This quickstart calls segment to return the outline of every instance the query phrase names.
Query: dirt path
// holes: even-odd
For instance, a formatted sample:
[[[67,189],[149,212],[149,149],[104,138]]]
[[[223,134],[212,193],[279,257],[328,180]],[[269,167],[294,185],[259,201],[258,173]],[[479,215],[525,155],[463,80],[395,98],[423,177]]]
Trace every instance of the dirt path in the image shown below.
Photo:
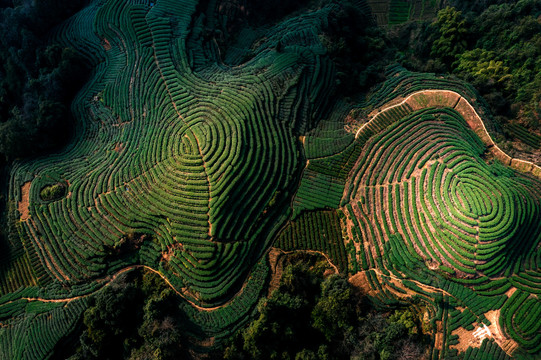
[[[269,259],[269,263],[271,270],[271,279],[269,283],[269,287],[267,293],[268,297],[274,290],[278,288],[282,276],[283,270],[283,256],[282,258],[283,251],[277,248],[272,247],[268,254]]]
[[[92,292],[82,295],[67,298],[53,299],[38,297],[33,298],[25,297],[0,304],[0,307],[22,299],[29,301],[37,301],[47,303],[67,303],[81,299],[93,295],[113,282],[122,274],[138,268],[150,271],[160,276],[171,289],[179,296],[189,303],[193,307],[201,311],[212,311],[229,305],[238,295],[242,293],[246,285],[246,281],[238,292],[232,296],[230,300],[223,304],[212,307],[203,307],[195,303],[187,298],[184,292],[180,291],[162,274],[158,271],[146,265],[131,265],[120,270],[109,278],[101,279],[106,281],[100,288]],[[336,273],[340,273],[338,269],[326,254],[322,252],[313,250],[297,250],[286,252],[285,251],[273,248],[272,251],[276,250],[274,254],[266,255],[275,256],[289,254],[295,252],[315,253],[323,256]]]
[[[454,296],[448,292],[442,289],[434,287],[412,279],[402,279],[395,276],[391,274],[392,275],[386,275],[382,273],[379,269],[375,268],[371,269],[370,270],[374,271],[379,277],[385,277],[399,281],[408,280],[414,283],[421,288],[433,293],[441,293],[449,296],[450,297],[455,298],[455,296]]]
[[[423,90],[410,94],[399,103],[395,103],[396,100],[391,100],[392,105],[385,106],[376,112],[372,112],[372,118],[360,127],[354,136],[357,138],[364,127],[376,120],[384,113],[394,108],[407,103],[414,111],[429,107],[438,106],[451,107],[461,114],[468,124],[487,146],[494,156],[505,164],[519,171],[532,173],[536,177],[541,178],[541,167],[531,162],[511,157],[498,147],[491,137],[486,128],[484,122],[472,105],[463,97],[455,91],[447,90]]]
[[[230,300],[225,303],[218,306],[210,307],[203,307],[196,304],[185,296],[183,292],[177,290],[173,284],[162,274],[158,271],[146,265],[131,265],[120,270],[111,277],[107,278],[101,280],[107,279],[105,283],[98,289],[92,292],[83,295],[66,298],[54,299],[43,298],[39,297],[33,298],[25,297],[0,304],[0,307],[12,303],[21,299],[29,301],[37,301],[47,303],[67,303],[93,295],[116,280],[121,274],[125,273],[138,268],[150,271],[160,276],[171,289],[179,296],[189,303],[193,307],[201,311],[212,311],[229,305],[244,289],[246,282],[244,284],[242,288],[237,293],[232,296]]]
[[[378,268],[372,268],[368,270],[361,271],[350,277],[348,280],[351,284],[357,287],[367,294],[372,296],[379,291],[372,289],[367,279],[366,273],[369,271],[374,271],[376,275],[382,278],[388,278],[396,285],[402,284],[402,281],[406,280],[410,281],[414,283],[421,288],[428,292],[433,293],[441,293],[453,298],[455,298],[453,295],[442,289],[437,288],[429,285],[424,284],[416,280],[410,279],[400,278],[391,274],[392,275],[386,275],[382,273]],[[405,289],[403,285],[399,286],[408,293],[407,294],[401,294],[411,296],[417,294],[413,290],[406,288]]]
[[[330,258],[323,252],[314,250],[310,250],[298,249],[299,250],[286,251],[280,250],[281,253],[285,255],[290,254],[297,252],[301,252],[313,254],[318,254],[323,256],[329,264],[334,270],[336,274],[339,274],[340,272],[336,265],[334,265]]]

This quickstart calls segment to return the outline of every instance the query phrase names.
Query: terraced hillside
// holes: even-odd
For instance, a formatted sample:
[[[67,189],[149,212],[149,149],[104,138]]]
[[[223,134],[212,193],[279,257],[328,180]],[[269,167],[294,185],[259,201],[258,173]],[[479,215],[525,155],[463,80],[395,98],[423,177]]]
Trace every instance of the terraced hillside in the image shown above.
[[[245,11],[240,3],[186,0],[95,0],[56,31],[56,38],[80,51],[95,70],[71,107],[78,121],[76,134],[69,146],[56,155],[14,163],[9,179],[9,263],[2,264],[0,280],[0,359],[50,359],[59,343],[68,339],[93,295],[135,267],[157,273],[181,300],[191,328],[186,330],[199,348],[220,343],[244,323],[268,284],[269,266],[266,255],[272,245],[286,251],[320,251],[381,309],[408,306],[424,319],[424,330],[432,339],[430,359],[481,359],[488,352],[497,358],[538,356],[541,342],[541,271],[541,171],[537,165],[508,157],[493,140],[499,130],[481,98],[466,84],[429,74],[414,74],[397,67],[388,69],[387,81],[374,89],[367,99],[354,105],[334,95],[335,69],[319,37],[340,5],[333,3],[249,31],[237,30],[234,42],[215,40],[235,27],[231,15]]]
[[[336,208],[341,225],[351,282],[383,309],[405,306],[414,308],[431,334],[433,347],[429,359],[450,359],[535,358],[539,355],[541,274],[539,270],[541,229],[541,169],[538,164],[509,157],[494,141],[499,132],[484,102],[469,85],[428,74],[414,74],[398,67],[389,69],[388,81],[375,90],[367,102],[349,109],[338,102],[330,117],[323,120],[302,139],[308,162],[292,205],[297,217],[280,236],[276,245],[282,249],[323,250],[336,265],[342,265],[340,246],[332,246],[332,217],[328,216],[329,209]],[[320,236],[313,236],[318,228]]]
[[[434,312],[428,316],[435,335],[433,357],[453,358],[471,347],[479,346],[484,338],[491,338],[510,356],[519,346],[520,352],[538,354],[541,329],[524,318],[539,320],[541,274],[539,270],[539,241],[541,237],[541,196],[540,167],[534,164],[510,158],[495,145],[478,112],[483,111],[472,106],[473,101],[455,91],[430,89],[405,93],[372,113],[372,117],[356,131],[356,138],[363,144],[360,156],[350,175],[343,200],[344,224],[354,250],[350,258],[356,270],[361,270],[351,280],[375,297],[377,303],[392,304],[397,301],[415,304],[421,310],[425,305]]]
[[[119,273],[139,265],[158,271],[183,298],[207,315],[193,314],[194,322],[201,322],[209,337],[232,329],[256,302],[266,277],[266,264],[257,263],[288,216],[288,206],[302,169],[299,136],[325,110],[333,71],[316,34],[336,5],[327,6],[309,15],[290,19],[270,29],[249,60],[235,65],[234,49],[228,52],[228,66],[222,62],[217,45],[203,40],[211,20],[206,21],[205,9],[196,8],[197,1],[110,1],[95,1],[57,30],[57,38],[80,51],[94,68],[91,80],[75,99],[72,109],[79,121],[76,137],[65,151],[57,155],[16,164],[11,172],[10,191],[11,245],[18,257],[11,267],[13,275],[3,279],[0,313],[4,323],[0,333],[2,358],[38,358],[49,354],[55,341],[73,326],[87,296],[104,286]],[[52,341],[28,347],[42,336],[32,331],[46,318],[53,318],[40,331]],[[69,312],[70,319],[57,318],[48,303],[58,299],[56,313]],[[70,304],[78,304],[77,310],[70,310]],[[27,303],[37,309],[26,311]]]

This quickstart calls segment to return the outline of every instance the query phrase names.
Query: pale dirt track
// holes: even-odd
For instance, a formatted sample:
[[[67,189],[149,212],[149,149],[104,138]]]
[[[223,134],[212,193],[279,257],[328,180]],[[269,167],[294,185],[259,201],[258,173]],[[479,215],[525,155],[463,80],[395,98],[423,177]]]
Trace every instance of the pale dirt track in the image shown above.
[[[203,307],[194,303],[194,302],[188,299],[182,292],[178,291],[168,279],[158,271],[146,265],[131,265],[120,270],[109,278],[105,278],[106,282],[98,289],[92,292],[78,296],[66,298],[59,298],[55,299],[49,298],[32,298],[24,297],[1,304],[0,306],[6,305],[22,299],[28,301],[36,301],[48,303],[67,303],[93,295],[112,283],[122,274],[138,268],[150,271],[161,277],[172,290],[186,301],[193,307],[201,311],[212,311],[226,306],[238,295],[244,290],[244,286],[227,302],[221,305],[213,307]]]
[[[422,90],[411,94],[398,103],[391,101],[392,105],[385,106],[373,115],[371,119],[361,126],[356,132],[355,137],[357,138],[360,132],[369,124],[378,119],[380,115],[396,107],[406,104],[412,107],[414,111],[419,110],[423,108],[436,106],[453,108],[461,114],[467,122],[469,126],[473,129],[494,155],[494,156],[505,164],[519,171],[532,173],[536,177],[541,178],[541,167],[531,162],[511,157],[498,147],[489,134],[481,117],[472,105],[466,99],[456,92],[449,90]]]
[[[18,204],[18,210],[21,215],[20,218],[21,221],[25,221],[28,220],[29,216],[29,198],[30,192],[31,182],[26,182],[21,188],[21,200]]]
[[[218,306],[210,307],[203,307],[188,299],[182,292],[177,290],[173,284],[162,274],[158,271],[146,265],[131,265],[120,270],[110,277],[106,281],[99,289],[89,293],[77,296],[66,298],[43,298],[39,297],[33,298],[25,297],[7,302],[0,305],[1,306],[9,304],[19,300],[36,301],[47,303],[67,303],[81,299],[93,295],[116,280],[120,275],[127,272],[138,268],[150,271],[160,276],[171,289],[179,296],[189,303],[193,307],[201,311],[212,311],[229,305],[231,301],[243,291],[246,283],[243,286],[236,294],[232,296],[230,300]],[[338,269],[326,254],[320,251],[306,250],[296,250],[287,252],[280,250],[281,254],[289,254],[295,252],[304,252],[322,255],[333,269],[334,269],[335,273],[339,273]]]

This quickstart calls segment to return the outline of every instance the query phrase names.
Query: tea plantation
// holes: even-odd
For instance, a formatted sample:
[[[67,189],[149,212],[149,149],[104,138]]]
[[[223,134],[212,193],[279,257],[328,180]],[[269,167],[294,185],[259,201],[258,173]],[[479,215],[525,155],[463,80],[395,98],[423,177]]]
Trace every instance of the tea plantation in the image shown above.
[[[401,97],[392,101],[357,130],[356,137],[362,147],[361,154],[351,171],[342,202],[343,220],[349,240],[350,269],[368,282],[370,289],[375,291],[375,301],[383,306],[393,306],[397,301],[411,304],[423,312],[427,311],[435,334],[432,358],[461,358],[468,345],[480,345],[484,338],[492,338],[501,348],[494,357],[483,357],[484,352],[470,352],[479,358],[496,358],[514,354],[526,358],[539,353],[540,327],[532,323],[539,320],[540,303],[539,240],[541,236],[541,185],[538,165],[508,158],[492,140],[478,114],[486,113],[481,106],[476,107],[472,92],[447,81],[432,79],[432,89],[418,92],[415,81],[431,80],[429,75],[405,78],[393,89]],[[461,348],[460,343],[465,341],[469,344]]]
[[[139,267],[157,273],[176,292],[193,327],[192,338],[218,344],[245,323],[269,283],[268,250],[273,246],[284,251],[314,251],[321,252],[381,309],[409,306],[423,318],[431,340],[430,359],[506,359],[514,355],[533,359],[541,351],[541,170],[537,165],[508,157],[493,140],[500,131],[480,97],[466,84],[429,74],[415,74],[398,67],[389,67],[386,81],[357,103],[333,100],[336,70],[318,36],[339,6],[334,2],[250,32],[240,31],[229,48],[210,40],[209,28],[227,31],[227,6],[189,0],[95,0],[56,30],[55,38],[81,53],[93,70],[90,79],[72,103],[78,129],[67,148],[55,155],[16,162],[10,171],[8,212],[9,254],[0,274],[0,359],[44,359],[52,357],[59,342],[68,340],[78,325],[91,297],[126,272]],[[433,2],[419,0],[413,4],[396,1],[389,21],[397,22]],[[520,129],[514,129],[533,143],[537,140]]]

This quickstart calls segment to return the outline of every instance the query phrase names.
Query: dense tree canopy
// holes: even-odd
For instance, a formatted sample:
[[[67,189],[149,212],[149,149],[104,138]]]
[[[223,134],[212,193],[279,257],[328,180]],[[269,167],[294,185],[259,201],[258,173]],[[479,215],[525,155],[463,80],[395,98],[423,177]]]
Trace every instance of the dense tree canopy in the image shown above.
[[[111,285],[106,287],[93,298],[90,306],[84,314],[83,325],[84,329],[77,344],[75,354],[69,358],[73,360],[84,359],[121,359],[140,360],[147,359],[160,360],[184,358],[188,357],[185,347],[186,337],[183,333],[186,327],[184,316],[178,306],[179,302],[178,296],[155,273],[137,271],[121,276],[118,281]]]
[[[466,23],[462,16],[462,13],[451,7],[447,7],[439,12],[437,18],[435,25],[439,35],[432,45],[431,56],[442,63],[448,68],[454,67],[454,62],[457,56],[465,50],[467,44],[465,39],[467,31],[466,27]]]
[[[398,52],[398,60],[406,67],[415,71],[444,73],[456,76],[473,84],[489,104],[495,116],[504,124],[510,121],[519,121],[533,129],[538,129],[541,113],[540,103],[541,97],[541,42],[541,2],[534,0],[508,1],[504,0],[466,1],[453,0],[448,3],[453,6],[440,10],[436,19],[431,22],[410,23],[388,29],[387,35]]]
[[[85,1],[27,1],[5,1],[0,9],[0,29],[2,33],[0,40],[0,113],[0,156],[11,158],[41,153],[62,143],[69,133],[70,119],[69,104],[78,88],[86,76],[86,71],[74,50],[50,42],[48,38],[49,31],[81,7]]]
[[[289,259],[279,286],[267,299],[262,299],[257,309],[256,318],[244,329],[239,331],[224,348],[223,352],[215,355],[216,359],[364,359],[420,359],[424,349],[424,339],[421,333],[419,319],[410,311],[401,309],[389,314],[375,311],[371,306],[352,286],[346,279],[338,275],[323,276],[326,265],[326,261],[314,256],[297,255]]]

